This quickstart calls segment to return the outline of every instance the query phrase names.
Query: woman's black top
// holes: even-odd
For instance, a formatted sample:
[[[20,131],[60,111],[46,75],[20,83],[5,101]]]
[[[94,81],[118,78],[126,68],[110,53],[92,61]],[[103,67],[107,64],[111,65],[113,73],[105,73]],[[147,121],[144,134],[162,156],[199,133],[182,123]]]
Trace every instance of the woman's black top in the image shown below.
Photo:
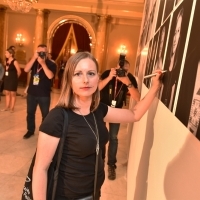
[[[13,91],[17,91],[18,81],[18,76],[16,68],[14,64],[15,60],[14,58],[9,65],[7,62],[8,67],[9,66],[7,70],[6,71],[8,72],[8,76],[5,75],[4,78],[4,90]]]
[[[85,117],[88,122],[94,131],[96,132],[94,119],[92,113],[88,114],[83,117],[82,115],[77,114],[71,110],[67,110],[69,119],[68,124],[66,138],[61,161],[60,166],[58,182],[57,188],[57,192],[56,196],[61,196],[73,199],[84,197],[88,195],[93,193],[94,183],[95,166],[96,150],[96,139],[88,124],[86,122],[84,118]],[[51,110],[43,122],[40,127],[40,131],[52,136],[60,138],[62,133],[63,127],[64,116],[61,107],[57,107]],[[97,123],[99,133],[100,149],[104,147],[108,140],[108,131],[105,124],[103,120],[104,116],[106,115],[108,110],[108,106],[104,104],[100,103],[98,107],[94,112]],[[105,179],[104,166],[104,162],[101,155],[99,155],[98,171],[97,186],[98,191],[101,187]]]

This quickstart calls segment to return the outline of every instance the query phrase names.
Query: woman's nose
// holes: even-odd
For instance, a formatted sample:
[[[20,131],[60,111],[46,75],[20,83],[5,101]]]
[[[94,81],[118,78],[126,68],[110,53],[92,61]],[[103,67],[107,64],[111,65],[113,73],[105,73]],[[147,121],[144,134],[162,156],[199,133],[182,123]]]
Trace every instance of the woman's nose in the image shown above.
[[[87,75],[83,75],[83,81],[84,83],[88,83],[88,79]]]

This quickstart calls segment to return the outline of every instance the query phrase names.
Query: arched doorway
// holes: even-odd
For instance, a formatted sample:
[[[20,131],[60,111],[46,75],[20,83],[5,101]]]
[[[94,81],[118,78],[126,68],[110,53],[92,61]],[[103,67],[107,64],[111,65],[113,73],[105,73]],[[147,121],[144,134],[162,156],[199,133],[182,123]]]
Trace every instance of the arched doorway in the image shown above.
[[[47,33],[47,44],[49,52],[52,52],[52,44],[54,37],[55,34],[58,29],[62,27],[64,30],[64,26],[68,26],[64,24],[72,24],[75,26],[76,26],[74,29],[78,30],[77,26],[78,28],[79,26],[79,30],[85,30],[88,34],[89,40],[90,38],[91,48],[91,53],[95,52],[94,51],[96,41],[96,37],[93,29],[91,25],[84,19],[80,17],[72,15],[67,15],[62,17],[61,17],[54,21],[50,26]],[[69,31],[69,28],[68,29]]]
[[[90,24],[85,20],[77,16],[72,15],[68,15],[60,18],[59,18],[52,23],[48,30],[47,35],[47,41],[48,51],[52,54],[52,58],[56,61],[57,66],[59,66],[60,61],[62,60],[63,56],[67,56],[68,58],[74,53],[78,50],[82,50],[87,51],[93,53],[96,39],[95,36],[94,31]],[[57,83],[56,79],[55,82],[54,86],[56,87],[56,81]],[[57,75],[55,79],[59,78],[57,77]]]
[[[75,23],[68,22],[61,25],[56,29],[52,39],[52,43],[51,50],[52,58],[58,63],[60,59],[62,59],[63,56],[69,57],[76,52],[82,50],[86,51],[91,52],[91,45],[90,36],[84,27],[76,23]]]

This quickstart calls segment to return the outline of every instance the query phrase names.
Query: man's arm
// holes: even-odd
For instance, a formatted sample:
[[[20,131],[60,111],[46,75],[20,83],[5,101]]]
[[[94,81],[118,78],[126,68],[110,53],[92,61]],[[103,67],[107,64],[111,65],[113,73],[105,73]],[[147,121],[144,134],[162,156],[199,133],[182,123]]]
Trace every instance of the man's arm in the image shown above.
[[[40,57],[38,57],[37,61],[39,62],[43,69],[46,76],[50,79],[52,79],[54,77],[54,73],[50,70],[46,64],[45,59],[43,59]]]
[[[34,63],[38,57],[38,53],[36,51],[33,56],[29,61],[24,68],[24,71],[28,73],[28,71],[29,73]]]
[[[140,96],[141,96],[137,88],[135,87],[137,86],[134,81],[133,83],[129,78],[128,76],[122,77],[118,77],[117,75],[117,79],[121,81],[121,82],[127,86],[128,90],[129,91],[131,96],[136,102],[140,101]]]
[[[101,90],[108,84],[111,79],[112,81],[112,78],[116,76],[116,69],[115,68],[111,68],[109,75],[107,77],[103,78],[104,77],[104,73],[108,72],[106,71],[102,74],[102,78],[99,83],[99,90]]]
[[[137,88],[135,88],[132,84],[131,88],[130,86],[127,86],[130,94],[133,99],[137,102],[141,100],[140,99],[141,96]]]

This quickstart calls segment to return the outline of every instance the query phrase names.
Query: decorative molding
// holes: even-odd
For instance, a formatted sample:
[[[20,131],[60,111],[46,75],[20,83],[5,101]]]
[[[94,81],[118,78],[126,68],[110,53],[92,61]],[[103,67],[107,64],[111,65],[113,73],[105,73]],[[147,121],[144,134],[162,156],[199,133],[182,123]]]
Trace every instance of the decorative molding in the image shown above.
[[[92,40],[91,41],[94,46],[96,43],[96,38],[95,33],[91,25],[84,19],[78,16],[72,15],[65,15],[55,20],[49,27],[47,33],[47,45],[50,51],[51,47],[52,38],[54,34],[58,27],[64,23],[76,23],[84,27],[88,33],[92,38]]]

